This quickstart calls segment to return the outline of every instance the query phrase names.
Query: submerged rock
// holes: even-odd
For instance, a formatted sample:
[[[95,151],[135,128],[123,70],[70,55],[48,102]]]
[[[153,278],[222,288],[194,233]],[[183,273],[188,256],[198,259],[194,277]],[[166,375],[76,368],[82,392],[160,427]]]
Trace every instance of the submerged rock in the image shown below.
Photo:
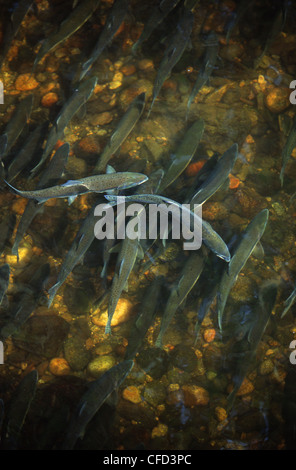
[[[160,379],[167,369],[169,362],[169,358],[167,354],[163,349],[157,348],[146,348],[141,351],[137,357],[137,362],[141,368],[145,370],[145,372],[155,379]]]
[[[80,337],[73,337],[66,340],[64,344],[64,351],[65,357],[69,364],[71,368],[75,371],[79,371],[84,369],[87,365],[91,358],[91,352],[86,349],[85,345],[85,341]]]

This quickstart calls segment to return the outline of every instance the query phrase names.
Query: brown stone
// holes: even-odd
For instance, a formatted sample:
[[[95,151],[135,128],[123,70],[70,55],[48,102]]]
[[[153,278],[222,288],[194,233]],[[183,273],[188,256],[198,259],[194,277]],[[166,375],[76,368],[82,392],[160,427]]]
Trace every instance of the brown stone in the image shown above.
[[[39,84],[35,79],[30,73],[26,73],[28,74],[22,74],[18,76],[15,82],[15,86],[16,90],[21,91],[29,91],[34,89],[37,88]]]
[[[123,390],[123,394],[122,395],[124,399],[133,403],[139,403],[142,401],[139,389],[135,386],[129,386]]]
[[[208,404],[209,402],[209,395],[207,391],[202,387],[195,385],[184,385],[182,388],[184,395],[184,402],[185,406],[195,406],[200,405],[204,406]]]
[[[289,98],[290,94],[290,90],[287,88],[274,88],[273,90],[269,92],[265,99],[265,102],[268,109],[272,112],[276,113],[280,113],[284,111],[285,109],[289,107],[290,103]]]
[[[101,148],[98,137],[94,135],[89,135],[84,138],[79,142],[78,146],[78,150],[80,154],[81,157],[87,157],[87,156],[100,153],[101,149]]]
[[[126,64],[128,65],[124,65],[121,69],[121,72],[126,76],[128,76],[133,75],[136,71],[136,67],[132,64]]]
[[[113,120],[113,115],[109,112],[103,112],[94,117],[93,122],[94,125],[97,126],[101,126],[105,125],[109,123]]]
[[[41,101],[41,105],[47,108],[49,108],[55,104],[57,103],[58,99],[59,99],[57,94],[53,92],[49,92],[42,97]]]
[[[70,367],[66,359],[62,358],[54,358],[50,361],[49,366],[49,370],[53,375],[58,376],[66,375],[70,373]]]

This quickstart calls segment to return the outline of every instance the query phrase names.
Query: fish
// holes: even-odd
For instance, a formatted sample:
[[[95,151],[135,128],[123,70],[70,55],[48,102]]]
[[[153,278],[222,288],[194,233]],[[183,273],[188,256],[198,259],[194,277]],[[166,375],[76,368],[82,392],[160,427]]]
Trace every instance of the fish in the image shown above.
[[[205,56],[201,70],[193,87],[188,99],[187,106],[186,116],[186,120],[188,120],[190,107],[194,99],[198,93],[207,82],[209,79],[215,66],[217,60],[219,48],[219,43],[218,38],[215,32],[211,32],[208,36],[205,42],[206,51]]]
[[[0,305],[1,305],[5,294],[8,288],[9,283],[10,271],[10,266],[6,263],[0,267]]]
[[[282,166],[281,170],[280,175],[281,186],[283,187],[284,181],[284,175],[286,167],[287,164],[292,152],[296,145],[296,113],[293,120],[293,122],[292,127],[287,138],[286,143],[283,149],[282,154]]]
[[[22,0],[15,3],[15,7],[11,15],[10,21],[6,21],[6,29],[4,35],[0,57],[0,69],[2,64],[5,59],[10,48],[13,40],[16,35],[23,20],[33,4],[33,0]]]
[[[5,129],[5,134],[7,137],[7,142],[6,146],[5,151],[1,156],[2,159],[6,157],[17,140],[25,126],[30,117],[33,105],[33,98],[34,100],[32,93],[19,102],[13,115]]]
[[[77,407],[72,416],[67,430],[65,439],[61,447],[62,450],[72,450],[78,439],[83,437],[88,424],[114,390],[117,390],[131,371],[133,367],[133,360],[124,360],[107,371],[98,379],[92,382],[86,392],[82,397]]]
[[[108,15],[103,29],[96,44],[93,49],[88,60],[83,63],[82,67],[82,71],[80,74],[79,81],[81,81],[93,65],[97,60],[103,51],[109,44],[113,39],[114,36],[123,22],[128,10],[129,4],[129,0],[115,0],[110,11]]]
[[[184,6],[185,8],[190,10],[194,10],[194,9],[199,2],[199,0],[185,0],[184,2]]]
[[[207,258],[207,268],[204,269],[201,276],[199,284],[200,284],[200,291],[199,302],[197,312],[197,320],[195,326],[195,333],[196,337],[195,344],[198,339],[198,337],[201,325],[207,314],[216,297],[218,290],[219,284],[224,268],[224,264],[222,260],[216,257],[208,264],[209,260]]]
[[[219,158],[219,154],[216,152],[215,154],[204,163],[202,167],[198,172],[192,184],[189,188],[186,188],[186,191],[184,199],[184,203],[190,203],[194,195],[199,189],[209,176],[215,167],[218,162]]]
[[[160,195],[142,194],[135,194],[131,196],[125,196],[125,199],[127,202],[132,201],[143,203],[154,204],[164,204],[172,205],[179,209],[189,213],[190,217],[190,226],[193,218],[198,225],[202,223],[202,238],[205,245],[219,257],[228,262],[230,261],[230,254],[228,248],[226,244],[223,240],[214,230],[209,223],[202,219],[196,214],[188,209],[184,208],[181,204],[175,201]],[[114,205],[117,203],[117,196],[111,195],[104,195],[104,197]],[[191,230],[189,226],[185,228]]]
[[[108,318],[107,323],[105,329],[105,334],[111,334],[111,322],[119,300],[121,296],[123,290],[127,288],[127,284],[129,276],[134,267],[137,257],[141,253],[141,249],[140,244],[138,239],[131,239],[127,237],[123,240],[117,261],[113,278],[110,294],[108,305]]]
[[[238,363],[236,368],[237,370],[233,379],[234,385],[233,389],[227,398],[228,405],[226,410],[230,411],[233,405],[237,393],[250,367],[250,365],[255,358],[257,349],[270,319],[277,295],[278,282],[269,282],[261,286],[259,293],[259,301],[257,307],[254,312],[254,318],[252,322],[250,322],[250,328],[247,334],[247,337],[240,341],[239,346],[241,346],[242,352],[238,356]]]
[[[8,138],[7,134],[4,134],[0,136],[0,157],[1,159],[3,155],[5,155],[8,142]],[[2,160],[1,163],[3,166]]]
[[[45,187],[49,184],[53,184],[57,183],[63,172],[68,158],[70,147],[69,143],[65,143],[56,151],[49,164],[42,174],[42,175],[37,185],[37,189]],[[33,200],[29,200],[23,214],[18,226],[12,249],[12,254],[18,256],[18,248],[21,241],[28,228],[35,217],[42,209],[42,204],[38,204]]]
[[[28,138],[24,145],[14,158],[10,164],[7,169],[6,179],[9,183],[15,179],[27,166],[31,162],[35,152],[41,140],[46,132],[47,127],[47,123],[45,124],[40,124],[30,133]]]
[[[8,323],[3,326],[0,333],[0,337],[5,340],[9,337],[17,334],[19,330],[31,315],[36,308],[43,294],[44,287],[49,277],[50,271],[50,265],[47,263],[38,268],[30,280],[29,284],[24,291],[12,314],[11,318]]]
[[[18,442],[29,410],[35,395],[38,381],[38,373],[36,369],[34,369],[23,377],[12,397],[7,413],[5,430],[4,434],[5,436],[3,446],[6,450],[18,450]]]
[[[161,289],[163,288],[164,279],[163,276],[157,276],[148,287],[145,291],[144,297],[139,310],[139,314],[131,329],[131,331],[128,340],[128,345],[126,349],[124,359],[127,360],[133,359],[137,353],[140,346],[146,334],[148,329],[151,325],[153,321],[157,308],[160,298]]]
[[[178,282],[177,286],[173,288],[168,300],[162,317],[160,331],[156,340],[155,347],[162,347],[163,340],[163,336],[168,327],[171,322],[174,315],[178,308],[184,301],[197,282],[202,272],[204,265],[204,258],[199,253],[193,252],[189,256],[185,264]]]
[[[11,239],[16,223],[16,214],[12,214],[7,217],[4,218],[0,225],[0,254],[1,256],[6,246]]]
[[[222,276],[217,297],[218,323],[221,332],[222,330],[223,313],[229,293],[238,276],[248,259],[251,255],[256,245],[261,238],[265,230],[268,221],[269,213],[268,209],[264,209],[255,216],[241,235],[240,240],[233,254],[229,263]]]
[[[228,45],[232,32],[239,22],[243,17],[247,11],[252,5],[254,2],[254,0],[240,0],[237,9],[233,14],[231,19],[226,24],[225,31],[226,29],[226,44]]]
[[[68,17],[61,23],[56,31],[43,40],[40,48],[37,54],[34,62],[32,74],[34,72],[38,64],[43,57],[54,49],[59,44],[70,37],[85,24],[91,16],[98,7],[101,0],[85,0],[79,3],[72,11]]]
[[[188,44],[193,27],[194,17],[193,13],[189,10],[185,9],[183,15],[180,20],[175,31],[168,40],[168,46],[164,53],[164,57],[161,62],[159,67],[153,89],[152,103],[148,112],[147,119],[149,118],[152,108],[165,80],[169,77],[173,68],[181,58]]]
[[[288,312],[292,306],[295,302],[296,298],[296,284],[294,288],[294,289],[290,295],[285,301],[284,304],[285,307],[282,313],[281,318],[283,318]]]
[[[57,281],[48,291],[49,296],[48,301],[48,307],[50,307],[55,296],[58,290],[65,281],[76,265],[81,261],[83,257],[95,238],[95,233],[94,228],[96,220],[94,212],[97,202],[96,202],[90,210],[83,222],[63,262],[58,275]]]
[[[198,191],[194,194],[190,202],[192,204],[198,204],[200,205],[207,201],[218,189],[222,187],[227,180],[232,170],[237,158],[238,154],[238,145],[234,144],[222,155],[217,164],[203,184],[199,187]]]
[[[141,93],[134,99],[121,119],[116,129],[112,135],[108,143],[104,149],[101,155],[94,168],[93,173],[96,174],[104,171],[107,164],[111,157],[118,149],[131,132],[140,118],[143,112],[145,105],[145,93]]]
[[[152,8],[151,14],[145,22],[143,30],[139,38],[133,46],[132,49],[132,53],[135,54],[144,41],[146,41],[157,27],[167,16],[176,6],[180,0],[162,0],[158,5]]]
[[[177,148],[175,153],[173,156],[173,160],[171,164],[165,172],[164,176],[160,184],[159,190],[160,194],[162,192],[177,179],[180,174],[186,169],[195,153],[204,131],[204,121],[201,119],[199,119],[190,126],[181,142]]]
[[[148,180],[134,189],[137,194],[149,193],[153,194],[151,193],[157,192],[160,183],[164,173],[163,169],[159,169],[150,174]],[[110,251],[115,241],[107,238],[104,243],[104,248],[103,255],[104,265],[100,276],[104,279],[105,286],[106,284],[106,280],[107,268],[110,256]],[[119,222],[116,218],[116,223],[120,223],[120,227],[117,227],[117,233],[120,233],[121,227],[125,222],[124,218],[120,218]]]
[[[275,16],[271,29],[268,35],[262,52],[259,57],[255,60],[254,65],[254,69],[256,70],[259,66],[263,57],[269,49],[276,38],[280,33],[283,29],[286,21],[288,2],[289,1],[284,1],[280,6],[278,11]]]
[[[64,184],[31,191],[22,191],[15,188],[6,181],[6,184],[18,195],[30,199],[34,199],[42,203],[43,203],[52,198],[68,198],[70,204],[79,195],[91,192],[100,193],[112,189],[119,189],[121,190],[131,188],[146,181],[149,178],[141,173],[125,172],[117,173],[95,175],[83,178],[79,180],[69,180]]]
[[[73,93],[69,99],[64,105],[50,130],[46,144],[41,158],[37,165],[31,170],[31,178],[36,174],[47,158],[51,153],[58,140],[62,138],[64,130],[67,126],[70,121],[77,112],[88,100],[92,94],[97,83],[97,78],[93,77],[85,81],[78,86]]]

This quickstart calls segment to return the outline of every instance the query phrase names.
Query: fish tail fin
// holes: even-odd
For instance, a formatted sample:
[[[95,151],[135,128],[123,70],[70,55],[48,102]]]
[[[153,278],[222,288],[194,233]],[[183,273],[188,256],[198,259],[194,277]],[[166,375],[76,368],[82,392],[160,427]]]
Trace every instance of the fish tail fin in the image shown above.
[[[19,262],[19,254],[18,249],[19,243],[16,241],[15,241],[11,251],[13,255],[17,256],[17,262]]]
[[[20,195],[21,192],[12,186],[8,181],[4,179],[4,181],[10,188],[14,193]]]
[[[60,283],[56,283],[55,285],[51,287],[48,291],[49,295],[48,304],[48,308],[50,307],[55,296],[57,291],[60,286]]]
[[[109,319],[105,328],[105,334],[107,335],[111,335],[111,326],[109,321]]]
[[[283,187],[284,179],[284,174],[285,168],[283,167],[280,173],[280,177],[281,187]]]
[[[146,119],[147,120],[149,119],[151,111],[155,101],[155,97],[154,97],[151,104],[149,109],[148,112]]]

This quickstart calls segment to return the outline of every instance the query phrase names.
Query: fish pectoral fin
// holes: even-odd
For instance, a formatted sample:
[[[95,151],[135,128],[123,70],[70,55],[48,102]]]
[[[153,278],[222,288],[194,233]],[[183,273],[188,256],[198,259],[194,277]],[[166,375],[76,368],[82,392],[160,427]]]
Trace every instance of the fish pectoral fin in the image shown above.
[[[74,201],[76,199],[77,195],[73,195],[73,196],[68,197],[68,205],[71,205]]]

